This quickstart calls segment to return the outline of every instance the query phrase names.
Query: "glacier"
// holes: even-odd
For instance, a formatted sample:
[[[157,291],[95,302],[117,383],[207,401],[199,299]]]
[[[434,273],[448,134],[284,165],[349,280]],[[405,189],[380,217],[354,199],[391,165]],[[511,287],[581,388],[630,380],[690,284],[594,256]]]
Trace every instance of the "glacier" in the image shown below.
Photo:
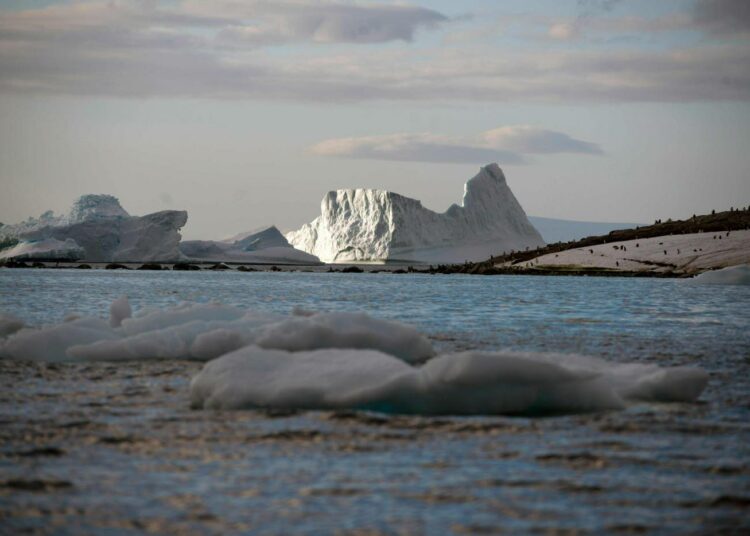
[[[465,184],[462,205],[453,204],[445,213],[437,213],[422,206],[421,202],[389,191],[369,189],[346,189],[329,192],[321,201],[321,215],[298,230],[287,233],[286,238],[296,248],[316,256],[325,262],[336,263],[367,261],[400,261],[442,263],[455,263],[484,260],[500,253],[545,245],[542,237],[530,222],[521,206],[508,186],[503,172],[497,164],[490,164],[481,168],[479,173]]]
[[[179,247],[182,254],[192,261],[231,262],[238,262],[260,264],[284,264],[313,265],[320,264],[320,260],[315,256],[293,247],[275,226],[270,226],[239,234],[221,241],[205,240],[191,240],[181,242]]]
[[[187,222],[187,212],[170,210],[162,211],[142,216],[131,216],[122,207],[117,199],[110,195],[97,195],[92,194],[82,196],[76,201],[68,214],[57,216],[49,210],[37,218],[31,218],[18,224],[0,226],[0,242],[18,241],[17,243],[0,251],[0,260],[8,259],[83,260],[95,262],[146,262],[150,261],[171,262],[185,259],[178,248],[181,238],[179,231]]]

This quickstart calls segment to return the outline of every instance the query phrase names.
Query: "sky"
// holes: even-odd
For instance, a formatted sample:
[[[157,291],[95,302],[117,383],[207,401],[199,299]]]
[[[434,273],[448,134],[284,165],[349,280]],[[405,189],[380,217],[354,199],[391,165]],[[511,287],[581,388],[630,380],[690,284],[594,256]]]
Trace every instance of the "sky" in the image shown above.
[[[527,214],[560,219],[621,222],[646,222],[750,205],[750,0],[471,0],[465,1],[229,0],[91,0],[84,1],[0,0],[0,221],[12,224],[50,209],[63,214],[78,196],[89,193],[114,194],[132,215],[177,208],[189,211],[185,239],[215,239],[272,224],[289,231],[318,216],[321,198],[330,190],[359,187],[388,189],[421,200],[424,206],[440,212],[462,199],[463,184],[487,163],[498,162]]]

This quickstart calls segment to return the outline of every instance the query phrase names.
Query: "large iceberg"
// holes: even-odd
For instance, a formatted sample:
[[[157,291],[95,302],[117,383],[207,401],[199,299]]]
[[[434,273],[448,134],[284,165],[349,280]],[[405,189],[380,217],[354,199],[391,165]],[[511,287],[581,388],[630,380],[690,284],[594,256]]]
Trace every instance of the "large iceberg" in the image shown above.
[[[0,242],[18,242],[0,251],[0,259],[56,259],[60,260],[81,259],[96,262],[117,262],[176,261],[184,258],[178,247],[181,237],[179,231],[187,222],[187,211],[161,211],[140,217],[128,215],[115,197],[108,195],[85,195],[77,200],[68,215],[55,216],[50,210],[38,218],[31,218],[19,224],[0,227]]]
[[[180,245],[180,250],[188,259],[196,261],[231,262],[238,262],[264,264],[320,264],[319,258],[294,248],[274,225],[252,231],[239,234],[221,241],[199,240],[183,241]]]
[[[508,186],[502,170],[494,163],[480,169],[478,174],[466,183],[462,205],[453,205],[444,213],[437,213],[423,207],[421,202],[389,191],[366,189],[348,189],[329,192],[321,202],[321,215],[312,222],[285,236],[293,246],[316,256],[325,262],[382,261],[393,260],[444,263],[485,260],[504,251],[519,250],[545,245],[542,237],[533,226]]]

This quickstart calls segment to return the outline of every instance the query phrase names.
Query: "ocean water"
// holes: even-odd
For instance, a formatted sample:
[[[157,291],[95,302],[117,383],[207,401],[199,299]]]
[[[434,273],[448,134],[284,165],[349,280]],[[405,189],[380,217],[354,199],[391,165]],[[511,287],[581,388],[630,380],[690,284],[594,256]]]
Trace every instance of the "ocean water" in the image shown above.
[[[289,273],[85,271],[73,270],[0,270],[0,310],[35,324],[58,322],[69,312],[106,316],[110,301],[125,293],[135,308],[156,308],[185,301],[217,301],[251,309],[287,313],[294,307],[325,311],[357,310],[414,324],[442,351],[468,349],[505,349],[589,354],[615,361],[701,366],[710,373],[710,383],[699,402],[691,404],[638,404],[624,411],[533,419],[498,417],[438,418],[326,412],[191,411],[188,406],[189,380],[202,366],[193,362],[46,364],[0,361],[0,532],[140,534],[147,531],[172,534],[288,533],[479,534],[567,531],[573,533],[742,533],[750,530],[750,312],[750,287],[691,285],[682,280],[566,277]]]

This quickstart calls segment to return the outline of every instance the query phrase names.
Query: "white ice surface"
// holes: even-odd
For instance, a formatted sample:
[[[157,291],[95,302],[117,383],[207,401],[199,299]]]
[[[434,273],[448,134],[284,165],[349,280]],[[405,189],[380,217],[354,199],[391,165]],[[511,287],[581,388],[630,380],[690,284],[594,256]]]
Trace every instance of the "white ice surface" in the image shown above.
[[[320,264],[319,258],[292,247],[286,239],[275,226],[271,226],[248,232],[239,234],[221,241],[183,241],[180,245],[181,252],[190,260],[208,262],[238,262],[252,264]]]
[[[689,367],[661,368],[655,365],[609,363],[598,358],[572,355],[507,352],[467,352],[437,356],[427,338],[412,327],[397,322],[376,319],[362,313],[321,313],[299,312],[286,316],[243,310],[222,304],[184,304],[160,310],[143,311],[134,317],[126,297],[119,298],[110,305],[110,320],[73,316],[58,324],[29,329],[11,317],[0,315],[0,357],[29,360],[60,361],[183,359],[211,360],[192,381],[191,398],[194,407],[229,409],[265,407],[280,408],[331,409],[349,408],[402,413],[443,414],[530,414],[589,411],[623,408],[630,401],[689,401],[697,399],[707,382],[706,372]]]
[[[108,340],[118,339],[119,335],[110,327],[108,322],[97,318],[78,318],[60,324],[38,328],[25,328],[0,341],[0,357],[40,361],[65,361],[70,360],[66,350],[76,345],[86,345]]]
[[[16,250],[3,250],[0,258],[54,258],[62,260],[72,258],[100,262],[170,262],[184,259],[178,247],[181,237],[179,230],[187,222],[187,212],[168,210],[142,216],[130,216],[121,206],[115,197],[107,195],[84,195],[76,201],[68,215],[56,216],[50,211],[20,223],[0,227],[0,238],[17,238],[21,241]]]
[[[732,285],[750,285],[750,265],[746,264],[705,272],[688,281],[691,284],[709,284]]]
[[[127,296],[124,295],[113,301],[110,307],[110,327],[117,328],[121,326],[123,320],[132,317],[132,310],[129,302]]]
[[[520,264],[520,266],[563,266],[568,265],[636,271],[659,271],[674,270],[689,273],[746,263],[750,263],[750,230],[739,230],[730,232],[698,233],[666,236],[609,243],[574,249],[544,255]]]
[[[418,368],[381,352],[369,350],[321,350],[310,352],[288,352],[249,346],[207,363],[191,384],[191,403],[195,408],[225,409],[262,408],[329,409],[362,409],[400,413],[439,414],[533,414],[577,412],[618,409],[633,401],[673,402],[695,400],[705,387],[708,377],[702,370],[684,367],[663,369],[654,365],[614,364],[591,357],[555,354],[466,352],[439,356]]]
[[[11,315],[0,313],[0,339],[1,339],[15,333],[24,327],[25,323],[21,320]]]
[[[109,322],[95,318],[77,318],[57,325],[23,329],[0,341],[0,357],[55,361],[186,359],[208,360],[250,344],[271,348],[299,351],[323,348],[350,348],[379,350],[411,363],[425,361],[435,354],[427,338],[412,327],[396,322],[374,318],[362,313],[323,313],[283,316],[261,312],[247,311],[221,304],[184,304],[160,310],[147,311],[132,318],[128,300],[122,296],[111,304]]]
[[[73,239],[67,238],[63,240],[58,240],[54,238],[45,238],[38,240],[23,240],[14,246],[0,251],[0,260],[9,259],[23,260],[46,259],[74,260],[79,259],[85,256],[85,251]]]
[[[494,163],[480,169],[479,173],[466,183],[462,205],[453,205],[444,213],[440,214],[423,207],[420,201],[382,190],[352,189],[329,192],[321,202],[321,215],[312,222],[285,236],[294,247],[315,255],[325,262],[382,261],[391,260],[456,263],[488,259],[491,255],[542,245],[543,239],[529,221],[525,213],[508,186],[502,170]]]

